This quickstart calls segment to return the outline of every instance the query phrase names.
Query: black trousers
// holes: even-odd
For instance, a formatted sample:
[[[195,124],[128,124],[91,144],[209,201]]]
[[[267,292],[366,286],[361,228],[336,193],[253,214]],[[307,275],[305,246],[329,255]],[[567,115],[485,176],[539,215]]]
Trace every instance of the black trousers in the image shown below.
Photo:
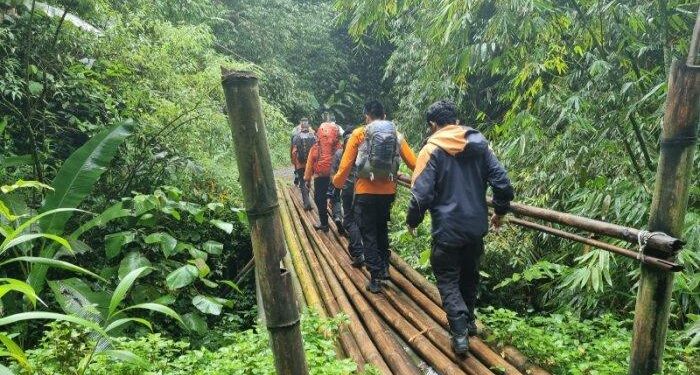
[[[327,195],[328,189],[330,182],[330,177],[328,176],[322,177],[318,176],[314,178],[314,201],[317,207],[318,211],[319,219],[319,223],[323,226],[328,226],[328,218]]]
[[[309,206],[310,208],[309,190],[306,185],[304,181],[304,174],[305,170],[304,168],[300,168],[295,170],[295,174],[298,179],[300,182],[299,188],[300,187],[303,205],[306,207]]]
[[[354,209],[354,185],[345,188],[342,192],[341,196],[343,211],[343,227],[348,234],[349,238],[349,252],[353,257],[357,257],[364,255],[364,251],[361,233],[360,230],[358,218]]]
[[[389,248],[388,227],[391,207],[394,200],[394,195],[362,194],[355,194],[355,212],[358,219],[365,255],[366,264],[372,278],[378,278],[383,270],[388,266],[390,253]]]
[[[481,257],[484,251],[483,239],[477,242],[458,247],[451,247],[433,243],[430,262],[437,281],[437,285],[442,301],[443,307],[449,317],[457,317],[464,313],[471,319],[475,318],[474,312],[477,298],[477,290],[479,283],[479,266]]]

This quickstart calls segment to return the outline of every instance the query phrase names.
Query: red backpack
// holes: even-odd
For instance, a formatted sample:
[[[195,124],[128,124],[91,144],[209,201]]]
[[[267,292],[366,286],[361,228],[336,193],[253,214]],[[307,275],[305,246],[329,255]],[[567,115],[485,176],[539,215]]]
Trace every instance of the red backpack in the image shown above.
[[[339,143],[340,132],[337,125],[332,123],[323,123],[318,129],[316,133],[317,139],[317,144],[318,156],[316,160],[316,164],[314,166],[314,173],[319,176],[330,176],[332,160]]]

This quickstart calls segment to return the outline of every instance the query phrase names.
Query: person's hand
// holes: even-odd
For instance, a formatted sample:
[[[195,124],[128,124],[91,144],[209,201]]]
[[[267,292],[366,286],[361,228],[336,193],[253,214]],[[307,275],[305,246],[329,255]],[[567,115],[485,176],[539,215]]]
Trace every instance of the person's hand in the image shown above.
[[[409,234],[413,237],[416,237],[417,235],[417,228],[413,228],[413,227],[407,225],[407,230]]]
[[[503,215],[499,215],[494,213],[491,217],[491,225],[494,229],[494,232],[498,233],[502,225],[502,221]]]

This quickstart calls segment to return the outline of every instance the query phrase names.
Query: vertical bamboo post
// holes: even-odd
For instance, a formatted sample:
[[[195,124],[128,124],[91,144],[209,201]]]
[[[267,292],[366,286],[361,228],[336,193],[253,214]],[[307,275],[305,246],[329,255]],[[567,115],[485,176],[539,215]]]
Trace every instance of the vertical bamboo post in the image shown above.
[[[693,35],[688,65],[674,60],[669,74],[668,91],[661,141],[661,152],[656,177],[655,187],[648,226],[650,231],[660,231],[679,238],[683,228],[688,199],[689,185],[700,118],[700,69],[697,58],[700,28],[700,10]],[[639,375],[661,373],[663,352],[666,339],[674,274],[642,263],[639,289],[636,304],[629,375]],[[664,257],[663,253],[644,251],[649,255]]]
[[[266,324],[270,333],[277,374],[293,375],[308,374],[299,322],[299,315],[290,272],[280,268],[280,264],[286,253],[285,243],[279,211],[278,200],[262,115],[257,76],[248,72],[226,72],[222,70],[222,85],[224,90],[243,195],[248,215],[256,269],[265,312]]]

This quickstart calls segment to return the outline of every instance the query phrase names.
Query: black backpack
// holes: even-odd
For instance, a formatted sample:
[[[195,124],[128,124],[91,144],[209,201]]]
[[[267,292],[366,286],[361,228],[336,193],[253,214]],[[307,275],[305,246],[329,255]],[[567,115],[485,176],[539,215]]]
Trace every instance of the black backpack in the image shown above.
[[[306,162],[311,148],[316,142],[316,138],[314,134],[310,132],[299,132],[295,137],[294,141],[294,145],[297,151],[297,159],[301,162]]]

